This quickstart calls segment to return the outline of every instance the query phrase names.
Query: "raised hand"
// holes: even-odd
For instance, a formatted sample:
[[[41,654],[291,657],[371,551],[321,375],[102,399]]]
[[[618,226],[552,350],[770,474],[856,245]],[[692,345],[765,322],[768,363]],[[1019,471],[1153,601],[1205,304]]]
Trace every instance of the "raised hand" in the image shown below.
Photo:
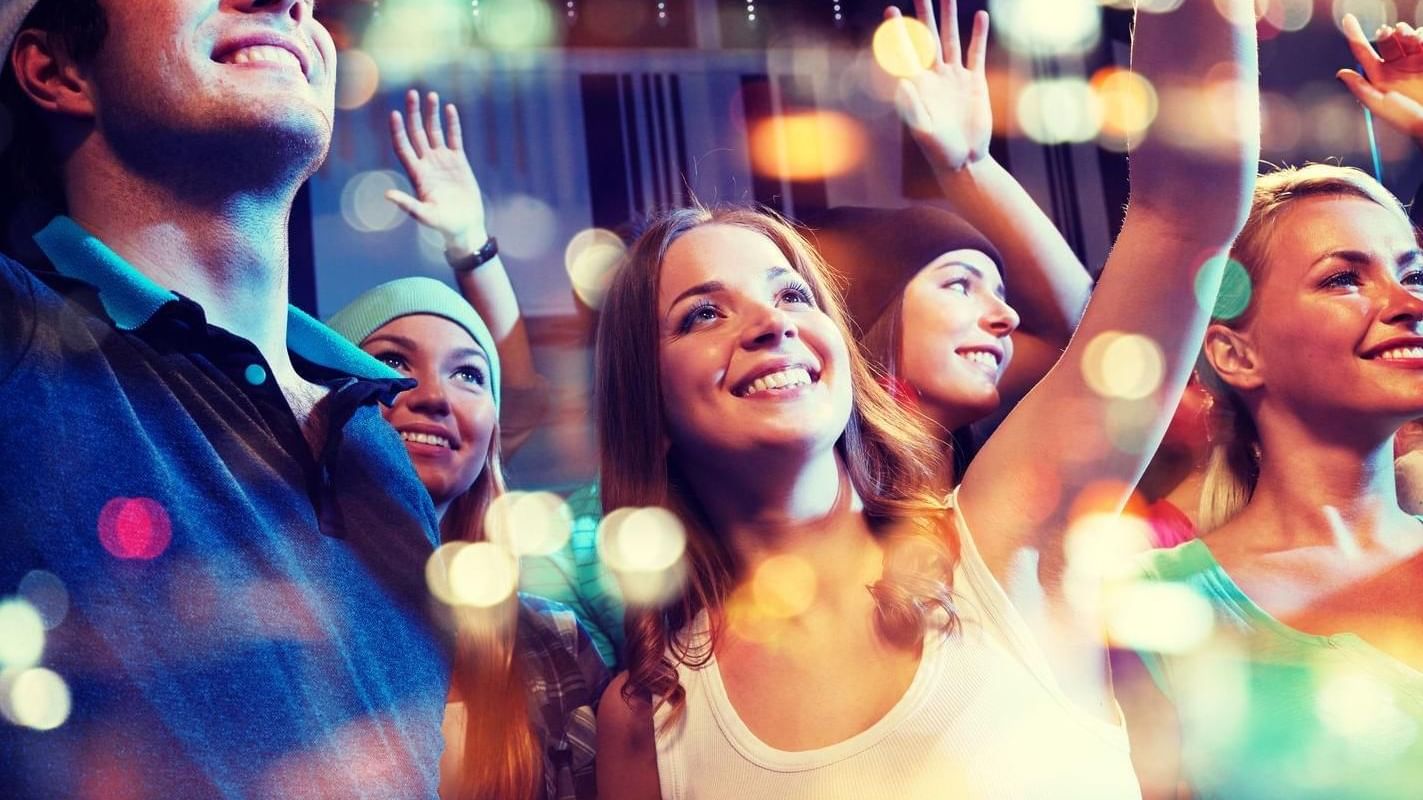
[[[930,67],[909,78],[900,79],[895,101],[901,115],[932,164],[939,169],[956,170],[981,159],[987,154],[992,132],[992,117],[985,68],[985,61],[989,19],[986,11],[976,13],[967,50],[961,53],[956,0],[940,0],[939,44]],[[916,14],[932,31],[935,27],[935,15],[929,0],[915,0]],[[886,19],[897,19],[901,13],[894,6],[885,10]],[[905,32],[901,45],[914,54],[914,46]]]
[[[463,148],[462,131],[457,109],[452,103],[445,106],[442,127],[439,96],[432,91],[427,96],[423,115],[419,93],[412,89],[407,94],[405,115],[397,110],[391,112],[390,123],[393,147],[414,188],[414,196],[398,190],[389,190],[385,196],[420,223],[438,232],[444,239],[447,255],[452,258],[468,255],[482,246],[486,238],[484,209],[479,187]]]
[[[1341,69],[1336,74],[1362,104],[1389,124],[1423,143],[1423,30],[1416,30],[1403,21],[1380,29],[1372,45],[1353,14],[1345,14],[1342,23],[1347,42],[1355,58],[1363,68],[1363,76],[1351,69]]]

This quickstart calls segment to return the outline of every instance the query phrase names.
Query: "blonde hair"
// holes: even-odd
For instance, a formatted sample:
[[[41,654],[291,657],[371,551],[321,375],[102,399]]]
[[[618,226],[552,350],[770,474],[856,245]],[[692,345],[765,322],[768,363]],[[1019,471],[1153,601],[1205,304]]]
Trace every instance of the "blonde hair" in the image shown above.
[[[1220,299],[1250,293],[1244,308],[1229,308],[1218,300],[1211,321],[1238,331],[1248,325],[1260,309],[1250,288],[1260,286],[1267,271],[1274,232],[1284,212],[1299,200],[1315,197],[1357,197],[1374,203],[1395,214],[1412,227],[1402,203],[1373,178],[1356,168],[1325,164],[1312,164],[1282,168],[1258,177],[1247,221],[1232,246],[1229,257],[1241,266],[1245,279],[1233,279],[1229,270]],[[1222,380],[1203,353],[1197,366],[1201,381],[1213,397],[1210,426],[1212,445],[1201,497],[1198,528],[1203,532],[1222,526],[1249,502],[1259,475],[1260,445],[1255,423],[1240,395]]]
[[[661,268],[670,247],[680,236],[702,225],[719,224],[751,230],[772,242],[809,287],[815,300],[847,342],[853,342],[842,307],[828,280],[826,266],[798,232],[774,213],[756,209],[691,207],[669,211],[653,221],[633,246],[626,263],[612,282],[603,305],[596,346],[595,390],[601,463],[601,494],[607,513],[621,507],[660,505],[676,513],[688,530],[686,586],[681,595],[659,608],[630,609],[626,619],[628,678],[623,697],[659,698],[679,710],[685,696],[675,670],[678,664],[705,665],[716,645],[717,630],[703,643],[679,635],[702,610],[720,610],[738,573],[733,554],[708,523],[705,513],[663,448],[666,435],[659,374],[658,288]],[[899,407],[876,381],[864,356],[851,344],[849,362],[853,399],[849,422],[836,444],[872,528],[887,544],[885,575],[869,589],[876,601],[877,629],[893,641],[918,641],[933,628],[948,633],[957,621],[951,597],[952,570],[959,554],[951,518],[932,488],[941,458],[933,438],[917,418]]]
[[[491,614],[457,614],[457,632],[451,680],[464,703],[466,718],[458,776],[450,791],[441,793],[443,800],[532,800],[543,795],[542,753],[529,716],[527,680],[518,651],[517,598]],[[441,523],[441,539],[445,541],[486,541],[484,519],[491,503],[506,491],[501,462],[499,425],[495,423],[485,467],[469,489],[453,500]]]

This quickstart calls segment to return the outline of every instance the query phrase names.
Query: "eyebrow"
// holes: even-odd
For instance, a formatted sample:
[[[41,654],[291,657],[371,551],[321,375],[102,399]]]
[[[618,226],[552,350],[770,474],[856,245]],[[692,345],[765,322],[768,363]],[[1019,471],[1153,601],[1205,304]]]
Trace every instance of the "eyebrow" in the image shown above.
[[[711,294],[726,291],[726,285],[720,281],[713,280],[692,286],[678,295],[669,306],[668,315],[683,301],[693,296],[704,294]],[[766,280],[773,280],[791,272],[788,268],[780,266],[772,266],[767,269],[765,275]]]
[[[977,267],[967,262],[956,260],[951,260],[942,263],[934,267],[936,271],[942,270],[949,267],[959,267],[964,269],[971,273],[978,280],[986,282],[987,278],[984,272]],[[995,294],[1001,299],[1006,299],[1006,286],[1000,281],[995,287]]]
[[[1327,252],[1313,263],[1317,265],[1331,259],[1337,259],[1345,261],[1353,265],[1361,266],[1369,264],[1372,260],[1371,256],[1363,251],[1346,249]],[[1399,255],[1394,262],[1395,267],[1402,268],[1423,260],[1423,249],[1413,248]]]
[[[396,334],[380,334],[369,337],[361,345],[369,345],[373,343],[384,341],[412,351],[418,350],[419,346],[415,341],[407,337]],[[467,358],[476,357],[489,363],[488,355],[481,349],[476,347],[463,347],[452,351],[448,354],[447,359],[462,360]]]
[[[364,345],[368,345],[375,342],[385,341],[407,349],[416,349],[416,345],[414,341],[406,337],[394,334],[380,334],[369,337],[360,344]]]

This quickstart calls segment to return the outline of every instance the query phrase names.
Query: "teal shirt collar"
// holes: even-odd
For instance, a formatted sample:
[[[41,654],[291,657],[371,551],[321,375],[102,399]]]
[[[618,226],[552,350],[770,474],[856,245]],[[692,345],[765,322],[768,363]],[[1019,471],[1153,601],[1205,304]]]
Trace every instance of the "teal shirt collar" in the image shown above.
[[[60,275],[93,285],[106,312],[119,329],[136,330],[153,318],[165,304],[179,300],[175,293],[158,285],[69,217],[62,215],[56,217],[33,238]],[[399,374],[296,307],[288,306],[287,347],[291,353],[315,364],[360,378],[374,380],[401,379]]]

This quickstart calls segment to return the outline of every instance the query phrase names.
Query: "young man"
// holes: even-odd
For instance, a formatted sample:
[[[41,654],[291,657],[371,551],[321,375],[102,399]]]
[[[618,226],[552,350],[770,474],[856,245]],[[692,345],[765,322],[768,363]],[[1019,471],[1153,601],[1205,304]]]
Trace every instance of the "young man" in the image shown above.
[[[28,267],[0,255],[0,597],[20,594],[3,608],[33,645],[43,620],[43,648],[0,648],[0,797],[435,797],[448,666],[447,642],[430,616],[423,569],[436,541],[434,509],[377,405],[410,384],[287,304],[287,223],[296,191],[327,155],[333,114],[336,48],[304,0],[0,0],[0,51],[8,55],[0,78],[33,191],[6,187],[25,198],[50,197],[58,213],[24,243],[36,254]]]

